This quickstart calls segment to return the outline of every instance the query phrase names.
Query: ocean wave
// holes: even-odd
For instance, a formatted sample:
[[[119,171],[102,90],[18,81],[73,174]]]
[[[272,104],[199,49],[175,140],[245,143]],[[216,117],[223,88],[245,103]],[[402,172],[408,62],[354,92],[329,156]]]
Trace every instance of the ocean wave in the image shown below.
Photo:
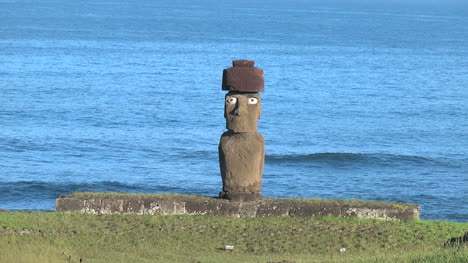
[[[289,163],[306,163],[329,164],[352,164],[375,165],[383,166],[404,165],[412,165],[416,166],[431,165],[441,166],[455,168],[461,167],[461,164],[455,160],[451,160],[444,158],[432,158],[420,156],[377,153],[351,153],[329,152],[322,153],[302,154],[272,155],[266,155],[266,162],[274,164]]]
[[[0,206],[2,200],[17,200],[18,198],[31,199],[45,199],[56,198],[61,195],[75,192],[90,191],[123,192],[145,193],[168,192],[179,192],[183,189],[176,187],[172,187],[161,185],[156,185],[152,186],[140,184],[130,184],[114,181],[84,182],[59,182],[29,181],[17,181],[13,182],[3,182],[0,186],[0,191],[2,195],[0,198]]]

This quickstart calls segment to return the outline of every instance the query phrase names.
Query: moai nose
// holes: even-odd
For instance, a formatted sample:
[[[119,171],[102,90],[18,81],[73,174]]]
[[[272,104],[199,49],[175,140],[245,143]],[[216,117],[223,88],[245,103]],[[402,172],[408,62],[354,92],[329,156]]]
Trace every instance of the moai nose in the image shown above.
[[[248,112],[247,113],[247,109],[246,105],[245,105],[239,101],[238,101],[234,110],[234,114],[237,116],[245,116]]]

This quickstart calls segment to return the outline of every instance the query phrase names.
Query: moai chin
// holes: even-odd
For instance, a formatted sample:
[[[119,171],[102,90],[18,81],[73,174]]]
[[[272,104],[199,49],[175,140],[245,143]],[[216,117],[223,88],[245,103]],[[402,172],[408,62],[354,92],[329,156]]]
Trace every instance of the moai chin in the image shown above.
[[[224,113],[227,131],[222,134],[219,145],[219,156],[220,168],[223,185],[223,190],[219,195],[223,198],[233,201],[253,201],[261,199],[261,181],[264,165],[265,152],[264,149],[264,140],[262,135],[256,131],[257,127],[257,122],[261,115],[261,99],[259,91],[264,91],[264,79],[263,70],[254,67],[254,61],[246,60],[235,60],[232,67],[224,70],[223,75],[222,90],[229,90],[225,97]]]

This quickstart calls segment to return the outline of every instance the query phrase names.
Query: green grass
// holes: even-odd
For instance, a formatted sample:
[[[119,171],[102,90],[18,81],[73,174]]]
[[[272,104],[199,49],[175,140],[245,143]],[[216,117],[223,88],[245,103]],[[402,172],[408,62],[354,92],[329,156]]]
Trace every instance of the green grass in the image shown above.
[[[468,262],[468,247],[463,245],[445,247],[444,243],[451,238],[461,236],[468,230],[468,223],[439,222],[435,221],[388,221],[325,217],[321,218],[292,217],[237,218],[204,215],[162,216],[140,215],[99,215],[64,213],[42,213],[2,212],[0,216],[0,262],[79,262],[80,258],[84,262]],[[234,250],[224,250],[224,245],[234,245]],[[344,253],[338,250],[343,247],[347,249]]]

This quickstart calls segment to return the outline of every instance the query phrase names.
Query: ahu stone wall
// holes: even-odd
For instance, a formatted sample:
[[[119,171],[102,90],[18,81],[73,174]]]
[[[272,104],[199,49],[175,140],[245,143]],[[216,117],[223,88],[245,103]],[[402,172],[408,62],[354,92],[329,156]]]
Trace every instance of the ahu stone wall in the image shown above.
[[[180,215],[184,214],[195,215],[207,214],[220,216],[243,217],[288,216],[325,216],[370,218],[388,220],[412,220],[420,217],[420,209],[418,205],[364,201],[325,200],[279,199],[266,199],[248,202],[235,202],[219,198],[203,197],[197,198],[193,196],[163,197],[146,197],[139,195],[134,197],[122,196],[82,196],[64,195],[56,200],[56,212],[73,212],[97,214],[139,214],[162,215]]]

